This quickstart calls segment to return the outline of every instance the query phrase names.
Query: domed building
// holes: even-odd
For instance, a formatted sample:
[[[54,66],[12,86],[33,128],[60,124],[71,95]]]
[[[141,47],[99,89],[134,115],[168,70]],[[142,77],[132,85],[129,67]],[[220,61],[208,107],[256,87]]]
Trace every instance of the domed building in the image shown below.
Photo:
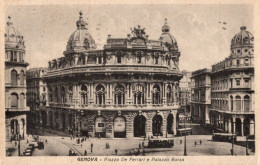
[[[222,61],[212,66],[211,81],[212,86],[211,89],[211,102],[212,108],[210,112],[210,124],[220,129],[224,132],[235,133],[239,136],[255,135],[255,119],[254,115],[255,111],[254,106],[255,89],[254,82],[254,36],[248,31],[247,31],[245,26],[242,26],[239,33],[234,36],[231,41],[231,53],[229,57]]]
[[[8,19],[4,37],[5,37],[5,110],[6,118],[5,122],[6,130],[6,142],[18,139],[20,134],[20,138],[25,138],[26,132],[26,127],[27,123],[26,114],[29,109],[26,104],[26,68],[29,64],[24,61],[25,55],[25,49],[23,36],[18,32],[18,30],[13,27],[13,23],[11,21],[11,17],[8,17]]]
[[[46,121],[44,127],[50,127],[57,130],[72,134],[79,134],[84,136],[101,137],[112,137],[128,138],[150,136],[160,136],[167,137],[176,135],[176,117],[179,106],[179,80],[183,77],[178,68],[180,53],[178,49],[176,40],[169,33],[170,28],[164,25],[162,29],[162,35],[160,40],[151,40],[140,25],[130,30],[132,34],[128,34],[125,38],[113,38],[109,34],[103,50],[97,50],[96,45],[86,26],[87,24],[82,17],[82,12],[76,24],[77,29],[70,37],[63,57],[49,61],[49,71],[43,76],[48,88],[47,100],[46,107],[42,109],[42,120]]]

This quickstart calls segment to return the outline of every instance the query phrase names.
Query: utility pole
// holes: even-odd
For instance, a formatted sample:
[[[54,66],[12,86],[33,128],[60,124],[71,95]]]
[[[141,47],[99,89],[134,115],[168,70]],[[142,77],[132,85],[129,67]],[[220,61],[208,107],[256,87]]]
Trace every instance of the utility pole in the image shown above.
[[[185,131],[184,144],[184,156],[187,156],[186,145],[186,106],[184,109],[184,125]]]

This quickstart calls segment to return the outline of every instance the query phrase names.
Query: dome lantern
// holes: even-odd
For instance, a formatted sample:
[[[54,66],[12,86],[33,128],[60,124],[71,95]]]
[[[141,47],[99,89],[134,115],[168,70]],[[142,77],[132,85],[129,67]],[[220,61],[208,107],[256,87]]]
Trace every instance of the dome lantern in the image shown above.
[[[66,53],[79,52],[83,52],[87,50],[91,50],[96,48],[96,45],[94,40],[88,31],[86,25],[88,25],[83,19],[82,15],[84,14],[80,11],[79,14],[79,19],[76,23],[77,29],[70,37],[68,42],[67,43],[67,50],[65,51]]]
[[[170,34],[170,25],[169,27],[167,18],[165,18],[165,22],[163,26],[162,27],[162,34],[159,39],[161,41],[170,49],[173,50],[173,49],[177,50],[178,48],[176,39]]]

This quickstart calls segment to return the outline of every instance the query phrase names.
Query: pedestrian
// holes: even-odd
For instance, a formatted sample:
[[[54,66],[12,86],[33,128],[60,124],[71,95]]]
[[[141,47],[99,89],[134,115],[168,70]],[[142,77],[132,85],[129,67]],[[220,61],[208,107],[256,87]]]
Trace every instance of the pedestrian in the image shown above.
[[[141,149],[141,144],[139,142],[139,149]]]
[[[180,144],[182,144],[182,140],[180,140]]]
[[[46,138],[46,144],[48,142]]]
[[[87,151],[85,149],[84,156],[87,156]]]
[[[15,140],[15,146],[17,146],[17,142]]]
[[[71,148],[69,151],[69,156],[73,155],[72,154]]]
[[[195,140],[195,145],[196,147],[197,143]]]
[[[144,147],[144,142],[142,142],[142,147]]]
[[[93,143],[91,143],[91,154],[93,151]]]
[[[118,151],[119,150],[115,149],[115,155],[117,155]]]
[[[202,140],[200,140],[200,146],[202,144]]]
[[[138,148],[137,153],[138,156],[140,154],[140,150]]]
[[[143,155],[145,155],[145,150],[143,148]]]

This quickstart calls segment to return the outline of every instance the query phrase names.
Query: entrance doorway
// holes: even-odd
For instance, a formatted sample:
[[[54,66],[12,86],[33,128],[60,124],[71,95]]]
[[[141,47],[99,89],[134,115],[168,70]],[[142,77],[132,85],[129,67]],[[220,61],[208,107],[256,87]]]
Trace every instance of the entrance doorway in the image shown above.
[[[153,118],[152,126],[153,130],[153,136],[162,136],[163,135],[162,130],[162,117],[159,115],[155,115]]]
[[[125,138],[126,136],[126,122],[124,117],[116,117],[114,120],[114,137],[119,138]]]
[[[140,115],[141,116],[137,116],[134,120],[134,137],[141,137],[146,135],[145,130],[146,122],[146,118],[144,116]]]

